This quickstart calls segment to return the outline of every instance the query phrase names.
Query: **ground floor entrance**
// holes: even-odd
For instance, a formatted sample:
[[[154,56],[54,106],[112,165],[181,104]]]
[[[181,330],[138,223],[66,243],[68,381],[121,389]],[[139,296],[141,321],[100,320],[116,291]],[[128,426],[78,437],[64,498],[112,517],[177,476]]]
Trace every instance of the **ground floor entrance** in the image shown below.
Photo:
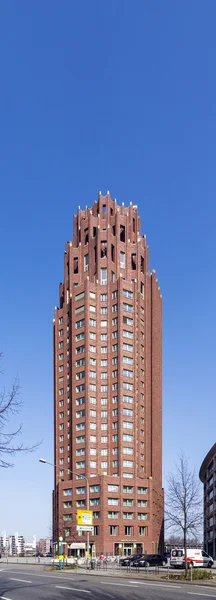
[[[130,543],[128,542],[123,541],[121,542],[115,542],[114,545],[114,555],[117,556],[127,556],[127,555],[131,556],[134,554],[142,554],[144,551],[144,544],[135,542]]]

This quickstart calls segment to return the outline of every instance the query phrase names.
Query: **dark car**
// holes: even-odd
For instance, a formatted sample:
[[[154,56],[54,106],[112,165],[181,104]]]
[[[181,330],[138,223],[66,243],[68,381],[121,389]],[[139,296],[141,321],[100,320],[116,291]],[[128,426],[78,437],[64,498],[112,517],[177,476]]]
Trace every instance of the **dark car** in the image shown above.
[[[146,555],[137,560],[134,564],[134,566],[144,567],[153,566],[165,566],[167,563],[167,557],[157,554],[148,554],[150,555]]]
[[[120,565],[123,566],[127,566],[131,563],[132,563],[136,560],[140,558],[142,556],[139,554],[135,554],[137,555],[129,555],[121,558],[119,562]]]

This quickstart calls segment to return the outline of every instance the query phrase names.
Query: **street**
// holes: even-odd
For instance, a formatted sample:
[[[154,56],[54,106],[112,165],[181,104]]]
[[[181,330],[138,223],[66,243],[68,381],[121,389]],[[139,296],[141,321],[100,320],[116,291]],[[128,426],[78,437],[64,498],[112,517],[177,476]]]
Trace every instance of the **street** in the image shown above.
[[[94,575],[86,573],[78,573],[44,572],[31,566],[27,568],[23,566],[16,567],[11,565],[0,564],[0,600],[79,600],[90,597],[93,600],[121,600],[126,599],[139,600],[185,600],[186,597],[200,600],[207,597],[216,599],[216,589],[213,585],[205,586],[194,584],[192,585],[179,582],[161,582],[147,581],[130,578],[105,576],[101,573]]]

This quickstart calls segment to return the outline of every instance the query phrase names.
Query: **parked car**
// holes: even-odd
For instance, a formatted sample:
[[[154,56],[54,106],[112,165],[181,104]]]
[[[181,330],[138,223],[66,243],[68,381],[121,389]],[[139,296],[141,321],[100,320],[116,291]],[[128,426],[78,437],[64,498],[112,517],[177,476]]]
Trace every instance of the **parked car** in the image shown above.
[[[150,555],[145,555],[139,559],[134,562],[136,563],[133,563],[133,566],[145,567],[152,566],[165,566],[167,563],[167,557],[157,554],[148,554]]]
[[[132,563],[136,560],[140,558],[143,555],[137,554],[135,555],[131,555],[125,556],[120,559],[119,564],[122,566],[127,566],[131,563]]]

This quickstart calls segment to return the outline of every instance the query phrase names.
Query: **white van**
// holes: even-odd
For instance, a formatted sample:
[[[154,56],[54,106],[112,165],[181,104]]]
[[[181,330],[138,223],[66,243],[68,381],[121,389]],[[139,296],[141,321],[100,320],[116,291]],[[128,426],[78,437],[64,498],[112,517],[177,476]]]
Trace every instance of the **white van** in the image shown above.
[[[187,549],[187,561],[189,567],[202,567],[211,568],[213,564],[213,558],[204,551],[200,549]],[[170,566],[174,567],[185,568],[185,553],[184,549],[172,549],[171,552],[170,562]]]

